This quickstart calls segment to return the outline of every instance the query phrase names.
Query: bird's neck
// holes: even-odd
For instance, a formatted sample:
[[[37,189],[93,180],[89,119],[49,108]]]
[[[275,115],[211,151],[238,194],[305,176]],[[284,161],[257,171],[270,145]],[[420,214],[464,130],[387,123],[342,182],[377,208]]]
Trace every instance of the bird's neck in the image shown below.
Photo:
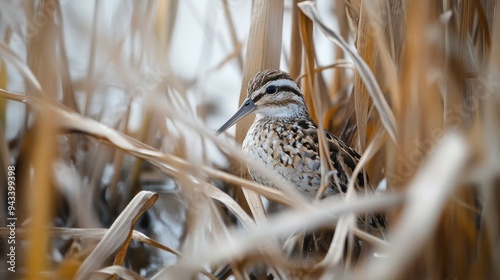
[[[300,106],[296,106],[293,108],[288,107],[284,108],[279,107],[265,108],[260,109],[256,113],[256,120],[267,119],[310,119],[309,113],[305,107]]]
[[[285,124],[288,123],[296,123],[302,121],[309,123],[311,127],[315,127],[316,126],[314,122],[306,111],[306,113],[302,112],[295,114],[288,114],[279,116],[273,115],[266,115],[257,113],[255,118],[254,121],[254,126],[269,125],[277,123]]]

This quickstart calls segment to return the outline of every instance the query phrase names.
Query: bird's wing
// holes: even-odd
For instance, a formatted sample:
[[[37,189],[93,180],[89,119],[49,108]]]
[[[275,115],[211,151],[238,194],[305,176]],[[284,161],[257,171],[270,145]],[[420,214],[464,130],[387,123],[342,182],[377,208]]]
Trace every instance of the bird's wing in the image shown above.
[[[347,187],[351,176],[360,159],[360,155],[353,149],[339,139],[334,135],[326,131],[324,131],[328,145],[330,157],[330,160],[337,173],[336,172],[337,178],[333,175],[333,180],[340,189],[343,192],[347,191]],[[362,171],[356,177],[355,187],[359,190],[363,190],[367,184],[364,182],[367,181],[367,177],[365,177]]]

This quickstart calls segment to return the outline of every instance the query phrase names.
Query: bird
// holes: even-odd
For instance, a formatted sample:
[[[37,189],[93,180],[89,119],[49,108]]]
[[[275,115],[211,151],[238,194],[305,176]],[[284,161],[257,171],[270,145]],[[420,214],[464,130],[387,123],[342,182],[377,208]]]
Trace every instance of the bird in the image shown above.
[[[294,186],[307,198],[315,198],[321,184],[321,163],[319,143],[320,132],[324,134],[329,150],[328,156],[333,167],[327,187],[321,195],[322,198],[346,192],[351,175],[360,159],[360,155],[353,149],[334,135],[326,130],[320,131],[308,112],[304,96],[299,86],[288,73],[280,70],[272,69],[258,72],[249,82],[247,88],[247,97],[234,115],[216,131],[217,136],[224,132],[243,118],[253,113],[255,114],[255,118],[247,133],[242,145],[243,152],[269,170],[273,170]],[[269,187],[275,187],[267,177],[262,175],[257,171],[249,168],[250,177],[255,181]],[[367,179],[361,171],[355,178],[355,186],[359,189],[363,189],[367,183]]]
[[[245,117],[251,114],[255,114],[255,118],[246,135],[242,144],[242,150],[251,159],[264,166],[266,170],[272,170],[289,182],[305,197],[312,200],[318,197],[322,199],[341,194],[346,193],[352,174],[360,159],[360,155],[352,148],[333,134],[325,130],[320,131],[311,117],[307,108],[304,96],[299,86],[288,73],[280,70],[271,69],[258,72],[249,82],[247,88],[247,97],[234,115],[216,131],[217,136],[221,134]],[[296,246],[292,248],[291,255],[305,260],[309,263],[317,263],[325,257],[333,240],[334,230],[330,227],[307,231],[301,234]],[[386,216],[384,212],[379,212],[357,216],[357,226],[369,233],[385,238]],[[328,147],[328,158],[333,170],[327,173],[328,184],[322,193],[318,193],[322,181],[319,139],[322,133]],[[357,191],[374,192],[364,171],[358,173],[354,179],[354,186]],[[249,175],[254,181],[269,187],[275,187],[268,177],[249,167]],[[353,242],[346,242],[354,262],[361,254],[362,242],[355,236]],[[345,249],[344,256],[348,255]]]

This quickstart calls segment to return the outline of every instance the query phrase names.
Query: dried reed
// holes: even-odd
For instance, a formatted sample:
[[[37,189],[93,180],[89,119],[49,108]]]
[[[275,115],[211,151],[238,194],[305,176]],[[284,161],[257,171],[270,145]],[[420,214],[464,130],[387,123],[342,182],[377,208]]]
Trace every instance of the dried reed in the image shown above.
[[[500,89],[500,20],[498,1],[469,0],[455,1],[410,0],[336,1],[325,10],[326,1],[256,0],[251,4],[232,0],[206,1],[204,17],[193,1],[166,1],[78,2],[50,0],[20,3],[4,2],[0,14],[0,82],[1,220],[8,221],[9,177],[15,177],[15,273],[9,269],[11,228],[0,227],[0,253],[8,259],[0,263],[0,278],[57,279],[121,278],[130,279],[242,279],[271,277],[278,279],[500,279],[500,194],[499,185]],[[279,67],[283,59],[303,89],[310,112],[320,127],[333,131],[364,155],[355,173],[365,169],[372,185],[386,187],[375,196],[362,197],[353,195],[306,202],[284,179],[272,178],[279,189],[271,189],[247,179],[246,164],[273,175],[246,158],[239,148],[252,119],[237,124],[235,138],[214,136],[206,124],[217,109],[214,92],[224,92],[223,98],[244,100],[248,80],[259,70]],[[289,252],[301,232],[336,227],[335,237],[325,257],[314,262],[289,257]],[[383,210],[390,216],[386,234],[375,235],[357,227],[352,217]],[[210,90],[210,78],[222,76],[233,66],[241,77],[241,92],[227,92],[224,82],[216,82],[216,90]],[[267,215],[261,196],[289,208],[278,215]],[[345,240],[355,235],[364,248],[357,261]],[[181,64],[175,50],[180,46],[186,49]],[[244,32],[240,25],[245,15],[250,16]],[[200,42],[200,54],[192,52],[194,42]],[[323,157],[324,176],[331,163]],[[203,33],[187,27],[195,22]],[[196,74],[185,75],[185,64]],[[198,64],[187,61],[198,54]],[[228,157],[232,168],[222,167]],[[211,50],[216,49],[224,55],[216,56]],[[224,23],[216,24],[219,13]],[[328,153],[323,144],[321,154]]]

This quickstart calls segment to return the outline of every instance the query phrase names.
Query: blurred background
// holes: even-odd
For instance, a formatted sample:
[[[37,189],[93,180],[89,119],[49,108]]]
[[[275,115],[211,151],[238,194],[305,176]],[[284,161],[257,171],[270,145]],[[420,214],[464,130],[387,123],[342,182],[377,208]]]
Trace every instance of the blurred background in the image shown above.
[[[8,219],[8,177],[15,177],[16,273],[8,271],[9,263],[0,261],[0,279],[30,278],[81,279],[118,275],[132,279],[249,279],[265,267],[273,279],[328,279],[336,278],[373,279],[493,279],[500,276],[500,242],[498,217],[500,193],[498,188],[500,117],[500,19],[496,1],[471,0],[449,1],[360,1],[224,0],[94,1],[54,0],[26,1],[0,0],[0,79],[1,221]],[[363,164],[373,186],[383,190],[377,197],[360,202],[344,200],[348,214],[383,210],[388,212],[388,236],[373,236],[348,223],[346,231],[338,231],[339,241],[356,235],[367,249],[358,262],[343,254],[344,246],[332,246],[319,265],[288,259],[284,243],[298,232],[336,223],[340,213],[330,220],[317,218],[323,213],[337,213],[341,206],[311,201],[306,208],[285,193],[272,193],[241,177],[245,160],[238,147],[249,121],[216,138],[213,132],[235,112],[246,92],[246,83],[257,71],[275,67],[289,72],[301,84],[312,118],[365,156]],[[256,193],[299,212],[297,226],[284,217],[267,215]],[[8,231],[1,222],[0,260],[9,253]],[[253,192],[242,191],[241,185]]]

